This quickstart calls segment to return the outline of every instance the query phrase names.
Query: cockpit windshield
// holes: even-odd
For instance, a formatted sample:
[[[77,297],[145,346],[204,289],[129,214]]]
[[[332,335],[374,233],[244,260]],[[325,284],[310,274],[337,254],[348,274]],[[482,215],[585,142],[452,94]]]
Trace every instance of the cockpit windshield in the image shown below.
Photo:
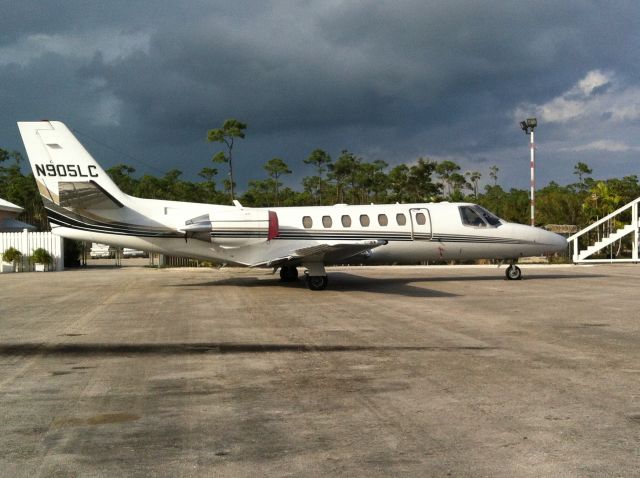
[[[460,216],[464,225],[474,227],[497,227],[502,224],[501,220],[493,214],[480,206],[474,205],[459,206]]]
[[[480,206],[474,206],[475,210],[479,212],[484,220],[491,226],[497,227],[502,224],[501,220],[495,215],[489,211]]]

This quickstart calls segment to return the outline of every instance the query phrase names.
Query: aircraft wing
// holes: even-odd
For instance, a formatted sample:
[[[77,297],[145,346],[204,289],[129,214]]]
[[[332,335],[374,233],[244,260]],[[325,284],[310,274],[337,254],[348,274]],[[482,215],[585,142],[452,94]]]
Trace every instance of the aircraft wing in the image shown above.
[[[362,240],[360,241],[332,241],[294,250],[288,255],[253,264],[249,267],[278,267],[287,264],[293,263],[298,264],[304,262],[334,262],[346,259],[380,246],[386,245],[389,242],[385,240]]]

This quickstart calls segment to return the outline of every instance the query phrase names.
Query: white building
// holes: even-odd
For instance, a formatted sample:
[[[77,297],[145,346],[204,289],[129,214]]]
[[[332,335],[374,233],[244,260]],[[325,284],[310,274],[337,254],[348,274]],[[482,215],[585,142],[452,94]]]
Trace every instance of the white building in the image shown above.
[[[23,211],[23,208],[0,198],[0,254],[9,248],[13,247],[21,252],[25,258],[31,255],[35,249],[43,248],[49,252],[54,260],[53,266],[55,270],[63,270],[64,266],[63,247],[63,238],[55,235],[50,232],[34,232],[36,227],[17,220],[14,218]],[[22,270],[32,270],[33,265],[26,258],[21,265]]]

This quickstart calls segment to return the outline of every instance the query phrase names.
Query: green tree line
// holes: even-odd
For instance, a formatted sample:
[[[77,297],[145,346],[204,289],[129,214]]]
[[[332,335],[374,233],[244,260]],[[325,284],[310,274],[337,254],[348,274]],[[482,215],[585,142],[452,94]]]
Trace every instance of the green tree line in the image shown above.
[[[198,175],[201,180],[191,181],[182,178],[182,171],[173,168],[160,177],[148,174],[138,176],[131,165],[119,164],[106,170],[115,183],[126,193],[136,197],[217,204],[230,204],[232,198],[237,198],[244,206],[259,207],[325,205],[340,203],[359,204],[409,202],[467,201],[482,205],[508,221],[528,224],[530,212],[529,191],[512,188],[506,191],[500,184],[498,166],[489,169],[489,183],[481,190],[482,173],[475,171],[463,171],[459,165],[449,160],[439,162],[428,158],[418,158],[412,163],[393,166],[382,160],[369,161],[345,149],[335,159],[322,149],[316,149],[300,160],[313,174],[303,177],[297,188],[285,184],[283,178],[292,173],[292,169],[282,158],[272,158],[262,163],[262,172],[257,168],[243,193],[238,195],[231,174],[219,182],[217,165],[226,163],[231,171],[231,151],[234,144],[229,135],[236,139],[244,138],[245,124],[227,119],[226,129],[208,131],[208,140],[226,145],[226,152],[213,154],[212,163],[203,165]],[[640,196],[640,186],[637,175],[601,180],[592,179],[592,170],[582,162],[574,167],[576,182],[563,186],[553,182],[536,192],[536,224],[570,224],[582,227]],[[0,149],[0,197],[26,208],[20,219],[46,229],[47,221],[33,176],[22,172],[24,161],[19,153]]]

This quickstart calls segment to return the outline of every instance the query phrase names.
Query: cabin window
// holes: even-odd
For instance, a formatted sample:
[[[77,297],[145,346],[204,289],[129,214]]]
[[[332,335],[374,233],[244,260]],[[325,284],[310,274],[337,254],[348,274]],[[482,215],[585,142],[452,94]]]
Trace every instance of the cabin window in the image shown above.
[[[396,221],[398,225],[402,226],[406,225],[406,216],[403,214],[402,213],[398,213],[396,216]]]
[[[341,220],[343,227],[351,227],[351,217],[347,215],[343,215],[341,218]]]
[[[469,206],[460,206],[459,209],[463,225],[477,227],[485,227],[486,224],[475,209]]]
[[[305,229],[306,228],[310,228],[313,226],[313,222],[311,217],[309,216],[304,216],[302,219],[302,223]]]
[[[416,223],[419,225],[425,225],[426,223],[426,217],[424,213],[420,212],[418,212],[415,217],[416,219]]]
[[[331,228],[332,226],[332,218],[329,216],[323,216],[322,219],[322,223],[325,228]]]
[[[380,226],[387,226],[388,224],[388,219],[386,215],[384,214],[379,214],[378,217],[378,222]]]
[[[364,214],[359,216],[361,226],[366,227],[368,227],[370,224],[370,220],[368,215]]]

